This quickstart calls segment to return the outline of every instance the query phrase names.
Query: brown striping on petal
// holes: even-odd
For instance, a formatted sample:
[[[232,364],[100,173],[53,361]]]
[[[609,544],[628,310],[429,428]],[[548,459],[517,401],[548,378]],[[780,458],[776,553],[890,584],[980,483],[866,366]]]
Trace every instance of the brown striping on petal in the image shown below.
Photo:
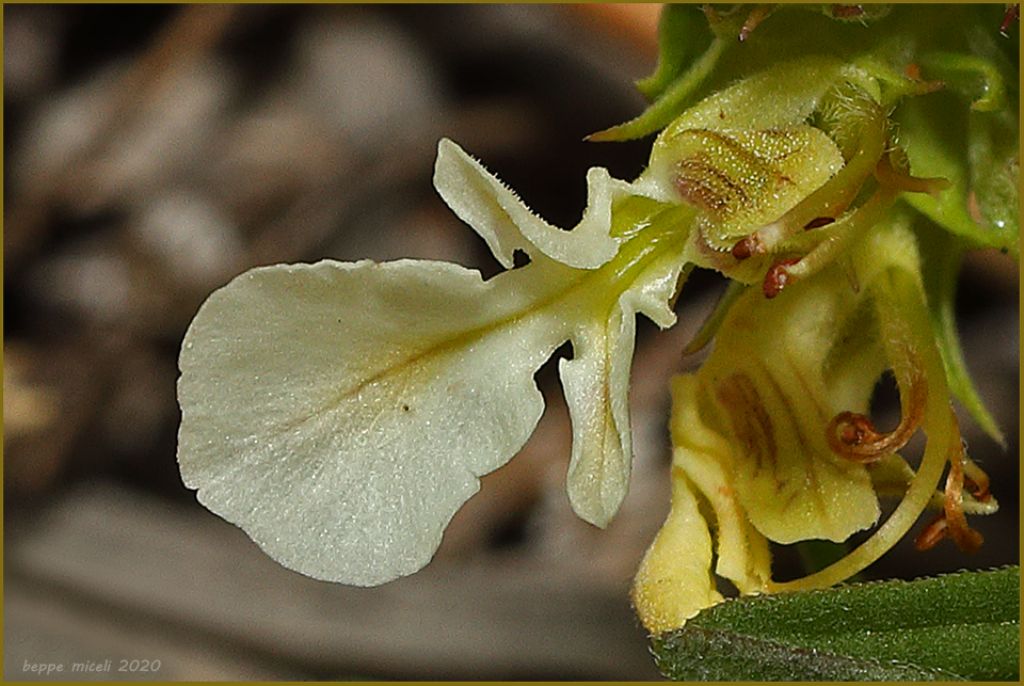
[[[708,145],[712,142],[727,148],[737,158],[743,161],[757,166],[761,172],[765,173],[773,171],[768,164],[784,161],[799,151],[800,147],[784,148],[776,154],[771,154],[771,148],[757,151],[744,146],[741,142],[734,137],[717,130],[702,128],[692,128],[683,130],[676,135],[676,139],[689,138],[696,138],[699,144]],[[793,142],[790,133],[783,129],[765,129],[757,132],[760,136],[773,138],[777,140]]]
[[[683,199],[704,209],[716,212],[720,212],[731,206],[744,205],[749,203],[750,199],[745,189],[724,172],[710,164],[703,155],[699,154],[681,161],[677,164],[679,171],[674,180],[675,187]]]
[[[754,459],[755,467],[758,471],[767,465],[774,471],[777,465],[778,453],[776,440],[771,418],[756,387],[748,375],[738,371],[717,383],[715,389],[716,397],[724,407],[730,419],[734,432],[748,455]]]

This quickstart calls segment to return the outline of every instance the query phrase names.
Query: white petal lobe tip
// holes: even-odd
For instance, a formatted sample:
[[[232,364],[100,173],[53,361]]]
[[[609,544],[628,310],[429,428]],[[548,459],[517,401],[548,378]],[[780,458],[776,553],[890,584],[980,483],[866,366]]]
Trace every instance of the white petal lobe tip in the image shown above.
[[[603,327],[597,322],[583,333],[574,336],[574,360],[561,360],[559,370],[573,426],[572,455],[567,478],[568,496],[577,516],[603,529],[614,516],[627,492],[631,470],[632,450],[628,405],[628,384],[634,344],[635,317],[632,311],[625,312],[617,305]]]
[[[635,193],[628,183],[611,178],[606,170],[595,167],[588,172],[588,206],[579,224],[569,232],[546,222],[531,211],[512,191],[455,143],[443,138],[439,144],[434,176],[434,185],[441,196],[453,211],[485,240],[499,262],[507,268],[512,268],[514,251],[521,248],[534,257],[537,251],[562,264],[581,269],[596,269],[610,260],[617,253],[618,243],[610,235],[613,200]]]
[[[479,489],[478,477],[503,465],[526,442],[544,408],[532,376],[569,332],[559,317],[530,312],[530,300],[545,288],[544,277],[515,270],[484,283],[477,272],[446,263],[401,261],[388,264],[323,262],[312,265],[282,265],[251,270],[213,294],[194,319],[181,349],[178,393],[182,411],[178,457],[184,481],[207,507],[242,528],[272,557],[285,566],[315,578],[365,586],[380,584],[420,569],[430,560],[453,513]]]

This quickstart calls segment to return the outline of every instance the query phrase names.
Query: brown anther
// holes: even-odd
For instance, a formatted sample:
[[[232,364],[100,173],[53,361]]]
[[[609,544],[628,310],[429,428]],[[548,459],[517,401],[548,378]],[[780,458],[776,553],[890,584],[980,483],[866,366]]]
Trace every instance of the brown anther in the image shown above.
[[[892,431],[887,433],[879,432],[869,418],[862,414],[847,411],[837,414],[830,422],[826,429],[826,440],[831,450],[839,456],[858,463],[867,464],[878,460],[889,454],[894,453],[904,447],[916,431],[922,420],[927,392],[927,385],[923,378],[917,376],[909,382],[904,398],[904,387],[901,382],[901,400],[903,411],[899,425]]]
[[[869,451],[858,451],[857,448],[876,444],[884,440],[887,435],[878,432],[869,418],[862,414],[846,411],[834,416],[827,429],[827,440],[833,452],[853,461],[866,464],[878,461],[884,456],[885,452]]]
[[[768,270],[763,281],[762,288],[764,295],[767,299],[771,299],[777,296],[794,278],[787,268],[799,262],[799,258],[795,258],[778,262],[771,266]]]
[[[920,81],[921,77],[920,66],[916,63],[909,63],[905,69],[905,73],[908,78],[915,81]]]
[[[838,18],[853,18],[858,17],[864,14],[864,9],[862,5],[858,4],[833,4],[831,8],[832,16]]]
[[[1014,4],[1007,7],[1001,24],[999,30],[1000,34],[1007,37],[1010,26],[1013,22],[1019,20],[1019,4]]]
[[[940,514],[930,521],[915,539],[914,544],[916,550],[920,552],[926,551],[932,548],[948,536],[948,525],[944,514]]]
[[[741,261],[747,259],[756,253],[764,252],[759,240],[754,233],[737,242],[730,251],[734,258]]]
[[[835,218],[831,217],[826,217],[818,217],[810,221],[804,226],[804,230],[809,230],[819,228],[831,224],[835,222]]]

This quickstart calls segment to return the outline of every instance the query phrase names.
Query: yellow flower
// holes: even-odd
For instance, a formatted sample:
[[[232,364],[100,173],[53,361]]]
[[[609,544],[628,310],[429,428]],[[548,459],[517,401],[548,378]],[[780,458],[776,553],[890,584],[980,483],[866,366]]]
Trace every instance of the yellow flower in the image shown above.
[[[749,289],[731,306],[716,335],[715,348],[698,372],[672,380],[673,506],[664,527],[648,551],[635,581],[633,601],[646,628],[654,634],[678,627],[702,609],[720,600],[711,571],[728,580],[743,594],[822,587],[845,580],[875,560],[903,536],[930,502],[944,508],[945,528],[968,550],[981,543],[979,534],[968,528],[962,514],[994,512],[996,503],[982,486],[984,475],[965,457],[945,381],[945,372],[929,326],[916,246],[906,215],[895,212],[851,247],[845,259],[767,299],[759,289]],[[876,490],[904,497],[898,508],[873,537],[838,563],[804,579],[778,584],[771,579],[768,541],[787,544],[814,538],[840,542],[876,523],[880,513]],[[890,368],[899,383],[904,419],[891,433],[879,434],[865,416],[876,380]],[[921,423],[928,436],[927,449],[915,476],[898,453]],[[951,465],[945,498],[933,493],[947,460]],[[974,495],[962,493],[965,468],[973,474]],[[697,514],[702,509],[710,514],[706,521]]]

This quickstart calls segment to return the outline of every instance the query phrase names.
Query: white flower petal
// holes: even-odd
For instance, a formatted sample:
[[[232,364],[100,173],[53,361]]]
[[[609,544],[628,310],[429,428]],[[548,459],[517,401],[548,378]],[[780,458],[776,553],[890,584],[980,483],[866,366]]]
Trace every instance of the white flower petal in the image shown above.
[[[675,315],[667,303],[675,292],[682,265],[673,255],[650,267],[622,296],[606,319],[595,318],[573,333],[574,360],[561,360],[559,370],[573,426],[572,454],[567,477],[567,490],[573,510],[583,519],[603,529],[613,518],[628,490],[632,459],[632,447],[628,401],[630,372],[635,339],[635,312],[641,311],[664,329],[675,323]]]
[[[573,437],[572,454],[567,477],[567,490],[573,510],[583,519],[603,529],[613,518],[627,492],[631,470],[632,452],[628,402],[629,379],[635,336],[635,316],[633,311],[616,306],[606,322],[595,322],[585,330],[574,335],[574,360],[560,360],[559,371],[572,422]]]
[[[581,269],[595,269],[610,260],[617,253],[618,243],[610,236],[612,202],[631,193],[630,184],[610,178],[606,169],[594,168],[588,172],[588,206],[579,224],[569,232],[549,224],[532,212],[513,192],[456,144],[443,138],[439,143],[434,178],[435,188],[452,210],[483,237],[500,263],[507,268],[512,268],[514,251],[519,248],[534,256],[533,247],[558,262]]]
[[[313,577],[359,585],[376,585],[417,570],[430,560],[452,515],[478,488],[478,477],[504,464],[527,440],[544,408],[532,376],[569,333],[568,324],[536,303],[550,303],[565,282],[563,267],[533,264],[484,282],[478,273],[448,263],[403,261],[385,264],[323,262],[313,265],[276,266],[249,271],[209,297],[187,333],[180,359],[179,397],[183,412],[178,455],[183,478],[207,507],[243,528],[267,553],[286,566]]]

